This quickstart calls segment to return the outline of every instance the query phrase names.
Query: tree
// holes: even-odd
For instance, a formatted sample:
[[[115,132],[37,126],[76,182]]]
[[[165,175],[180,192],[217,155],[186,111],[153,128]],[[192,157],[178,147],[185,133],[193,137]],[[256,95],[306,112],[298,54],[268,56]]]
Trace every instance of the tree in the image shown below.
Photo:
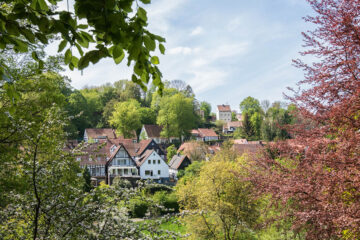
[[[170,145],[167,149],[167,159],[169,163],[170,161],[171,160],[173,156],[177,154],[177,150],[175,146],[176,145]]]
[[[185,220],[190,231],[192,239],[250,239],[254,237],[252,232],[259,216],[257,200],[252,199],[251,194],[252,190],[252,186],[249,182],[241,180],[235,174],[241,174],[245,163],[245,159],[232,159],[228,156],[236,156],[223,152],[218,152],[211,161],[203,163],[199,173],[190,178],[186,175],[180,179],[176,187],[176,192],[182,209],[188,211],[192,211],[193,215],[187,216]]]
[[[156,124],[156,114],[154,110],[150,108],[146,107],[142,107],[138,110],[140,111],[141,120],[140,120],[142,124]]]
[[[124,136],[124,138],[130,138],[134,137],[133,135],[134,131],[135,131],[141,128],[140,113],[139,108],[140,110],[140,104],[135,100],[131,100],[124,102],[120,102],[116,104],[115,103],[114,111],[111,116],[109,120],[109,123],[116,128],[118,132]]]
[[[132,81],[145,89],[148,82],[152,79],[154,85],[162,89],[161,74],[157,67],[159,60],[157,56],[152,56],[151,52],[155,51],[157,43],[159,50],[163,54],[166,48],[161,44],[166,39],[153,34],[146,30],[147,22],[147,12],[133,0],[115,0],[106,4],[90,1],[76,1],[74,5],[74,14],[67,11],[57,11],[57,5],[60,1],[56,0],[48,2],[27,0],[23,1],[13,0],[3,4],[0,10],[0,30],[3,34],[0,40],[0,49],[11,49],[18,53],[27,52],[37,44],[46,45],[54,37],[60,37],[59,52],[65,52],[64,62],[71,69],[77,68],[82,69],[86,68],[90,62],[94,64],[103,58],[111,57],[117,65],[125,58],[125,51],[128,55],[128,65],[134,63]],[[0,79],[12,79],[7,70],[7,65],[0,63]],[[39,69],[43,68],[43,62],[34,50],[31,57],[39,63]],[[149,4],[149,0],[140,0],[144,4]],[[91,45],[95,45],[93,50],[86,50]],[[80,58],[74,53],[76,48]],[[131,13],[135,6],[136,14]]]
[[[80,138],[83,133],[85,129],[92,126],[91,121],[92,117],[92,113],[88,105],[87,99],[83,96],[81,92],[77,90],[75,90],[71,95],[67,97],[67,104],[65,105],[65,109],[70,117],[71,115],[72,117],[69,125],[66,129],[69,134],[70,139],[71,138]]]
[[[286,128],[293,122],[293,118],[291,114],[291,106],[290,109],[285,109],[283,108],[281,103],[280,102],[276,102],[272,104],[272,107],[268,108],[261,126],[261,136],[263,140],[271,141],[276,140],[282,140],[290,138],[290,136]]]
[[[240,109],[242,113],[251,112],[261,112],[261,109],[260,104],[258,100],[254,98],[249,96],[250,97],[245,98],[240,104]]]
[[[248,113],[244,113],[243,116],[243,122],[242,126],[236,129],[234,133],[234,138],[244,138],[250,140],[252,140],[252,137],[255,135],[253,126],[250,121]]]
[[[314,17],[309,16],[304,19],[314,24],[315,28],[303,34],[307,48],[302,54],[306,56],[316,57],[316,62],[308,65],[300,60],[295,60],[296,66],[302,68],[305,72],[304,80],[300,82],[300,90],[294,92],[294,96],[290,98],[297,107],[298,118],[303,119],[290,129],[295,139],[285,142],[280,142],[268,150],[260,161],[258,166],[264,166],[263,171],[256,175],[259,190],[261,185],[264,191],[271,194],[274,199],[291,204],[292,208],[291,214],[294,218],[293,227],[297,229],[304,228],[307,233],[307,239],[358,239],[360,226],[359,219],[360,206],[358,196],[360,188],[360,180],[357,176],[360,170],[359,161],[360,123],[359,119],[360,99],[359,74],[360,43],[359,39],[360,31],[358,17],[360,15],[359,0],[327,0],[323,1],[311,0],[309,2],[316,14]]]
[[[205,101],[202,101],[200,105],[200,109],[204,112],[204,118],[206,121],[210,118],[211,108],[211,104]]]
[[[92,188],[91,181],[91,177],[90,172],[88,168],[89,167],[84,167],[83,172],[82,170],[83,179],[84,177],[83,191],[86,192],[90,192]]]
[[[251,137],[255,140],[257,140],[260,138],[261,130],[261,126],[263,118],[263,112],[260,106],[260,104],[258,100],[249,96],[249,97],[245,98],[240,104],[240,108],[242,112],[242,114],[247,114],[253,130],[252,129],[253,135],[250,136],[248,135],[245,136]],[[248,132],[247,130],[247,134],[250,134],[249,130]]]
[[[238,121],[237,117],[236,114],[237,116],[236,112],[231,112],[231,121]]]
[[[193,102],[193,98],[189,98],[185,96],[181,93],[176,94],[171,96],[164,97],[160,100],[158,117],[157,118],[157,123],[163,127],[162,136],[169,138],[173,136],[177,136],[180,139],[185,136],[189,136],[189,132],[195,125],[196,118],[195,116]]]

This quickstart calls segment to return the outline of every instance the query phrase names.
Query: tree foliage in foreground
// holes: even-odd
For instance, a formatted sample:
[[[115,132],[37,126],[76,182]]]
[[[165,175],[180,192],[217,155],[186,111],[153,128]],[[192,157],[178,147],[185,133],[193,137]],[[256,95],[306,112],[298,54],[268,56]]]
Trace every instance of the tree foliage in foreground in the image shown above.
[[[77,68],[82,69],[87,68],[90,62],[94,64],[106,57],[112,58],[116,64],[121,63],[127,52],[127,65],[133,64],[134,73],[131,80],[145,89],[148,82],[152,80],[153,84],[162,90],[161,73],[158,68],[159,58],[150,54],[158,48],[163,55],[166,50],[162,44],[166,39],[149,32],[146,28],[147,24],[147,13],[135,0],[114,0],[103,2],[87,0],[75,1],[74,8],[74,13],[58,9],[59,0],[52,0],[48,2],[41,0],[9,0],[3,1],[0,10],[0,30],[1,34],[0,43],[0,49],[5,50],[11,49],[18,53],[26,53],[38,45],[47,45],[55,37],[60,37],[61,41],[58,46],[58,52],[64,52],[64,62],[71,69]],[[8,67],[4,62],[0,62],[0,79],[12,79]],[[32,51],[32,58],[38,62],[39,69],[43,68],[44,63],[35,51]],[[149,4],[151,0],[140,0],[144,4]],[[94,50],[88,50],[89,46],[93,46]]]
[[[187,176],[185,169],[185,176],[180,179],[176,188],[180,206],[184,210],[191,211],[193,214],[185,218],[188,228],[191,233],[191,239],[251,239],[255,236],[252,232],[259,217],[258,202],[251,197],[252,187],[251,183],[240,179],[237,175],[242,173],[242,167],[245,163],[245,159],[237,159],[235,154],[228,151],[231,150],[224,150],[220,152],[208,162],[203,163],[199,172],[195,175]]]
[[[292,211],[285,213],[294,217],[293,228],[298,229],[306,229],[307,233],[306,239],[358,239],[360,226],[360,201],[359,195],[360,189],[359,166],[360,152],[359,144],[360,140],[360,110],[360,74],[359,70],[360,60],[360,24],[359,20],[360,10],[360,0],[308,0],[317,15],[304,18],[309,22],[313,23],[316,28],[303,34],[307,48],[303,55],[316,56],[318,60],[312,64],[307,64],[298,59],[294,63],[305,71],[305,79],[299,83],[303,87],[292,99],[298,110],[299,116],[303,121],[298,122],[293,128],[294,140],[272,146],[258,163],[258,167],[263,166],[254,179],[263,191],[271,194],[275,199],[292,206]],[[307,124],[312,121],[312,125]]]

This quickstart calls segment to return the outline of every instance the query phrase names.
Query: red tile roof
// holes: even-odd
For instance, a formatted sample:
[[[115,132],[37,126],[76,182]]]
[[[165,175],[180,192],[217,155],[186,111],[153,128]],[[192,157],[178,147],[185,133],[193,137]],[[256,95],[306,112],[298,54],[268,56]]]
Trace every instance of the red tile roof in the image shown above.
[[[178,169],[183,161],[188,157],[185,155],[181,155],[175,154],[177,155],[174,155],[169,163],[169,167],[173,169]]]
[[[113,139],[117,138],[115,132],[115,130],[110,128],[89,128],[85,129],[87,136],[87,137],[92,139],[96,139],[100,137],[107,137],[109,139]]]
[[[120,144],[124,145],[124,146],[130,155],[130,156],[134,157],[142,155],[144,151],[150,143],[151,143],[152,139],[141,140],[139,143],[135,142],[131,139],[115,139],[110,141],[114,143],[115,144]]]
[[[231,113],[231,110],[230,105],[226,105],[222,104],[224,105],[219,105],[217,106],[219,111],[223,112],[227,112],[230,111]]]
[[[136,162],[137,166],[140,167],[146,160],[155,150],[149,150],[149,149],[145,151],[142,155]]]
[[[234,142],[234,144],[246,144],[249,142],[245,139],[235,139]]]
[[[162,127],[158,125],[144,125],[145,130],[147,134],[148,138],[159,138],[161,137],[160,134],[162,130]]]
[[[227,122],[225,125],[225,127],[229,129],[231,127],[237,128],[242,126],[242,122],[240,121],[234,121],[230,122]]]
[[[199,128],[198,131],[200,135],[200,137],[218,137],[218,136],[214,130],[213,129]]]
[[[233,147],[236,152],[241,155],[245,153],[253,154],[258,152],[263,146],[260,144],[234,144]]]

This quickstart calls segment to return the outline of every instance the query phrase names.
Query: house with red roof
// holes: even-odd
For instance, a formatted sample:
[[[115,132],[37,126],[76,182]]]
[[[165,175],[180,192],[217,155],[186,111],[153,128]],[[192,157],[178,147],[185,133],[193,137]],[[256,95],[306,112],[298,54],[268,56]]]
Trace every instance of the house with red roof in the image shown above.
[[[237,129],[241,127],[242,127],[242,121],[229,121],[231,122],[226,122],[223,126],[223,133],[227,134],[228,133],[232,133]]]
[[[170,161],[169,164],[169,172],[170,178],[175,179],[176,179],[178,171],[180,170],[184,170],[185,168],[191,164],[191,162],[187,155],[182,155],[179,153],[175,155],[174,155]]]
[[[232,119],[232,114],[231,110],[230,105],[226,105],[222,104],[223,105],[218,105],[217,108],[216,116],[216,120],[220,120],[226,122],[230,122]]]
[[[163,183],[169,181],[169,167],[162,157],[153,149],[151,150],[146,150],[142,155],[142,156],[136,159],[137,166],[139,170],[139,172],[141,179],[150,179],[155,181],[159,183]]]
[[[156,125],[154,125],[144,124],[141,130],[139,139],[141,140],[152,139],[158,144],[163,144],[168,142],[168,139],[164,137],[161,136],[162,126]],[[170,137],[169,141],[172,142],[176,141],[179,139],[176,137]]]
[[[213,129],[199,128],[197,129],[195,129],[191,130],[191,134],[193,138],[194,138],[198,141],[208,142],[209,141],[217,141],[219,138],[215,131]]]
[[[116,177],[120,177],[129,180],[130,182],[134,182],[140,179],[139,171],[138,170],[137,163],[130,155],[126,149],[122,144],[119,144],[119,146],[110,148],[111,155],[106,163],[106,170],[105,168],[106,176],[106,181],[110,186],[112,183],[114,178]]]
[[[116,134],[116,130],[111,128],[86,128],[84,132],[84,141],[87,142],[90,140],[97,142],[101,140],[107,139],[111,140],[112,139],[124,139],[124,137]],[[133,131],[133,137],[131,138],[133,141],[137,141],[136,131]]]

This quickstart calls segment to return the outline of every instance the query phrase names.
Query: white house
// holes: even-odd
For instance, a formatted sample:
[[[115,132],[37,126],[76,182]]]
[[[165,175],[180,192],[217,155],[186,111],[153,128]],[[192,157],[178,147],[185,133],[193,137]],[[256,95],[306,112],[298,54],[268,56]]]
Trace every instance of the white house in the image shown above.
[[[152,149],[153,150],[146,150],[142,156],[136,161],[139,169],[141,179],[152,179],[160,183],[164,182],[169,180],[169,167],[167,164],[156,151]]]
[[[224,105],[218,105],[217,108],[216,116],[216,120],[220,120],[226,122],[230,122],[232,118],[232,114],[231,110],[230,105],[226,105],[222,104]]]
[[[117,149],[112,150],[112,154],[109,159],[107,163],[107,181],[110,186],[111,184],[113,179],[118,176],[129,180],[136,180],[140,179],[140,176],[138,171],[137,164],[133,158],[130,155],[122,144],[115,148]]]

